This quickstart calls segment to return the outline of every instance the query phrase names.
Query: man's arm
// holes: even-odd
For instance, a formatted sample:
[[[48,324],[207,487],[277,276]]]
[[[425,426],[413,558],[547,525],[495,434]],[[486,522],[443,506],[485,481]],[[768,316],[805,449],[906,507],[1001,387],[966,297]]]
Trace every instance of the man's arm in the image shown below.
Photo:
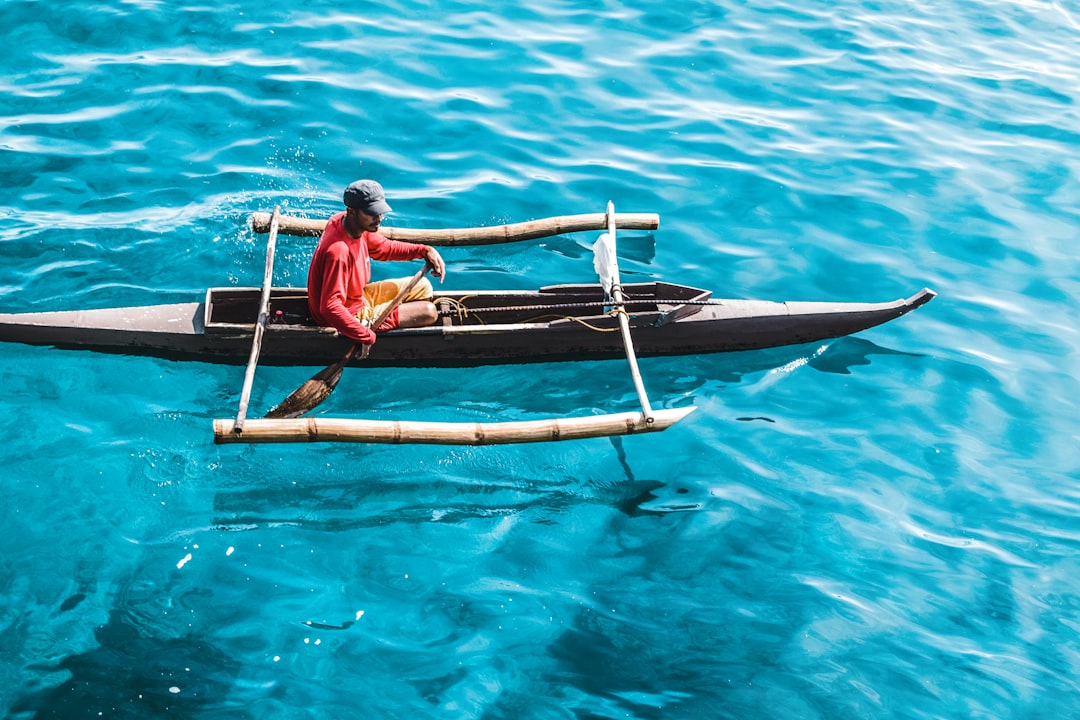
[[[445,264],[440,254],[434,247],[422,244],[391,240],[377,233],[368,233],[368,251],[371,258],[379,261],[394,260],[424,259],[432,263],[433,269],[432,274],[442,280],[445,275]]]

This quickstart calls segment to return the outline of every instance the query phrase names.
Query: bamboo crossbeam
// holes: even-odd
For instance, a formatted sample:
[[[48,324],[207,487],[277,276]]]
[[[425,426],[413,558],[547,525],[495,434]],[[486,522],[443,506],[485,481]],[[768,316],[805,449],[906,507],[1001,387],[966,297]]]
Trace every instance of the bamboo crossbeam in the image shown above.
[[[511,224],[473,228],[439,229],[398,228],[390,226],[381,226],[380,233],[391,239],[441,246],[462,246],[494,244],[527,240],[583,231],[605,230],[608,225],[607,215],[603,213],[585,214],[553,217]],[[279,218],[279,233],[302,236],[319,236],[326,225],[326,219],[309,219],[284,215]],[[656,230],[659,226],[659,215],[654,213],[616,213],[613,219],[618,228],[637,230]],[[253,231],[258,232],[268,232],[270,225],[270,213],[256,212],[251,215]]]
[[[663,431],[697,409],[692,407],[654,410],[651,423],[639,412],[592,416],[495,423],[469,423],[402,421],[384,421],[338,418],[256,419],[247,420],[242,433],[234,433],[232,419],[214,419],[214,443],[272,443],[339,442],[396,444],[483,445],[558,441]]]

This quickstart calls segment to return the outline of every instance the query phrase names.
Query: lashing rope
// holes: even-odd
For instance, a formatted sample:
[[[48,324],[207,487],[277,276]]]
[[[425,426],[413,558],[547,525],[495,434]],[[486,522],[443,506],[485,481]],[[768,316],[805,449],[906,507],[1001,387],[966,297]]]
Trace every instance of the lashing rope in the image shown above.
[[[604,308],[613,305],[613,300],[589,301],[535,305],[509,306],[498,306],[471,308],[464,304],[466,300],[478,297],[474,295],[455,299],[446,297],[436,298],[433,302],[438,305],[451,305],[451,309],[439,309],[438,317],[457,317],[461,322],[471,317],[477,324],[484,325],[488,324],[479,316],[483,313],[545,311],[564,309]],[[524,323],[536,323],[548,319],[573,321],[595,332],[617,332],[620,328],[600,328],[576,316],[549,312],[541,315],[533,316],[520,321]],[[614,308],[603,314],[614,317],[621,313],[629,317],[625,305],[652,305],[661,304],[654,296],[649,298],[625,299],[621,308]],[[681,305],[721,305],[721,301],[699,300],[672,301],[664,304]]]
[[[614,304],[612,300],[598,301],[586,301],[570,303],[557,303],[538,305],[504,306],[476,307],[472,308],[465,306],[463,301],[469,299],[464,297],[458,300],[447,298],[436,298],[433,302],[438,305],[444,302],[453,305],[453,309],[439,311],[439,317],[455,316],[466,317],[471,313],[476,314],[487,312],[522,312],[546,310],[593,308],[610,306]],[[722,301],[712,300],[705,300],[701,301],[685,300],[659,301],[653,297],[648,299],[628,299],[624,301],[623,305],[655,305],[659,304],[704,306],[709,305],[721,305]]]

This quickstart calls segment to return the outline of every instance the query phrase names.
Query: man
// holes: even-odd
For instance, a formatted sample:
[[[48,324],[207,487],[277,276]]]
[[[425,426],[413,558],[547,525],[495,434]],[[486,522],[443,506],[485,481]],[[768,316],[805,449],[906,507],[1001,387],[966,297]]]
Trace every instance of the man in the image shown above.
[[[359,180],[349,185],[344,192],[345,212],[336,214],[328,221],[312,258],[308,276],[308,300],[311,317],[319,324],[337,329],[343,335],[368,346],[375,342],[377,333],[401,327],[418,327],[432,324],[438,319],[437,310],[431,301],[433,290],[430,282],[425,276],[410,292],[401,304],[379,328],[367,327],[407,283],[408,279],[387,280],[371,283],[370,259],[383,260],[427,259],[433,266],[432,273],[441,280],[445,274],[445,263],[436,249],[426,245],[390,240],[377,232],[383,216],[392,210],[385,200],[383,188],[373,180]]]

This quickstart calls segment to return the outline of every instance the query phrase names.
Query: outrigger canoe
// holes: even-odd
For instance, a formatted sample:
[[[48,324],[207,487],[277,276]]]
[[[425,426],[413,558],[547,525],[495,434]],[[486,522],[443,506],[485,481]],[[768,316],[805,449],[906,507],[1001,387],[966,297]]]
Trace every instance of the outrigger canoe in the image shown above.
[[[599,285],[551,285],[532,291],[448,291],[437,294],[441,322],[431,327],[397,330],[381,334],[367,358],[353,364],[388,367],[457,367],[540,362],[602,360],[626,356],[612,304]],[[820,341],[860,332],[905,315],[936,296],[929,288],[891,302],[778,302],[736,299],[713,299],[709,291],[683,285],[652,282],[622,285],[634,345],[639,356],[667,356],[750,350]],[[248,361],[255,325],[260,313],[260,288],[210,288],[202,301],[148,306],[9,314],[0,314],[0,340],[61,348],[242,365]],[[308,314],[306,289],[273,288],[258,364],[280,366],[323,366],[338,360],[353,342],[333,330],[315,325]]]
[[[692,413],[694,406],[651,408],[637,364],[637,356],[685,355],[760,349],[821,341],[860,332],[899,317],[930,301],[936,293],[926,288],[904,299],[875,303],[714,299],[707,290],[664,282],[620,284],[615,247],[615,228],[656,229],[659,217],[649,214],[616,214],[610,202],[604,215],[570,216],[488,228],[400,233],[400,239],[424,239],[435,245],[483,244],[593,229],[607,229],[593,247],[599,285],[552,285],[533,291],[451,291],[438,293],[439,322],[433,326],[383,332],[367,356],[334,330],[313,324],[308,312],[306,290],[271,286],[276,234],[318,235],[322,224],[285,217],[276,208],[265,227],[254,217],[253,227],[270,232],[262,287],[209,289],[202,301],[120,308],[0,314],[0,341],[247,366],[236,417],[213,420],[215,443],[315,442],[424,443],[472,445],[550,441],[662,431]],[[626,357],[641,407],[641,412],[491,423],[432,423],[296,416],[308,412],[333,389],[344,363],[389,367],[460,367],[499,364],[618,359]],[[247,420],[255,369],[259,365],[328,366],[263,418]],[[275,412],[295,398],[303,398],[300,412],[284,415]],[[321,386],[326,393],[306,393]],[[428,271],[426,264],[412,282]]]

